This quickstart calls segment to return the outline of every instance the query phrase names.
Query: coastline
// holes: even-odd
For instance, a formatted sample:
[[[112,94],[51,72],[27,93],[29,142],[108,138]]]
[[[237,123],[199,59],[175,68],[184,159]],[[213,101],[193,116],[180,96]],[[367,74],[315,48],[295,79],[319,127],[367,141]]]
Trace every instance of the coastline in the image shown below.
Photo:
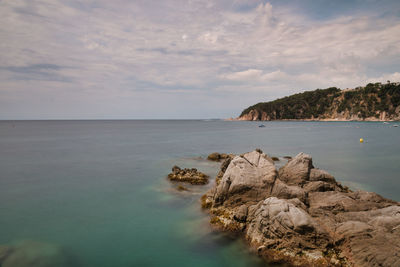
[[[263,122],[282,121],[287,121],[312,122],[400,122],[400,120],[382,120],[374,118],[360,119],[359,120],[355,119],[342,119],[338,118],[326,119],[290,119],[270,120],[252,120],[236,118],[228,118],[222,120],[227,121],[250,121]]]

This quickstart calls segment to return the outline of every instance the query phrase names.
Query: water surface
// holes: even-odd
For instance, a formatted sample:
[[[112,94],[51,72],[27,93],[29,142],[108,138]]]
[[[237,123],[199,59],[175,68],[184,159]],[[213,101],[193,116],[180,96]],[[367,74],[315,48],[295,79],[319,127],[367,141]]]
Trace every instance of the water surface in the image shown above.
[[[265,128],[258,128],[258,122],[190,121],[1,121],[0,126],[0,244],[9,244],[24,240],[34,240],[62,246],[81,266],[251,266],[263,265],[258,258],[248,252],[244,242],[213,233],[207,224],[207,216],[200,211],[198,199],[207,187],[200,187],[189,193],[179,193],[165,178],[172,166],[193,167],[214,176],[218,170],[218,164],[197,159],[213,152],[241,153],[259,148],[271,156],[293,156],[300,152],[312,154],[315,165],[332,173],[338,180],[354,189],[363,189],[377,192],[389,198],[400,201],[400,128],[377,122],[267,122]],[[359,143],[359,138],[364,138],[364,144]]]

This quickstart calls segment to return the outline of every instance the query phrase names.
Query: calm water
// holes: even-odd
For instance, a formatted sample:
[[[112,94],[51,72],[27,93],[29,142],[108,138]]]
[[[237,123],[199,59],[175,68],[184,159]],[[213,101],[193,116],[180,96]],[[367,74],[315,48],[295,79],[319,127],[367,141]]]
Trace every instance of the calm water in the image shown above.
[[[217,164],[198,159],[214,151],[234,153],[242,153],[258,147],[271,156],[294,155],[302,151],[312,155],[316,166],[327,170],[343,183],[354,189],[364,189],[377,192],[387,197],[400,201],[400,129],[381,123],[339,122],[267,122],[265,128],[259,128],[257,122],[189,121],[4,121],[0,123],[0,244],[14,243],[23,240],[34,240],[62,246],[79,266],[261,266],[258,258],[249,253],[241,240],[233,240],[225,236],[212,233],[207,223],[207,217],[200,211],[198,199],[208,186],[193,188],[191,193],[178,193],[165,177],[173,165],[177,164],[183,167],[195,167],[214,176],[218,169]],[[362,144],[358,143],[361,136],[366,141]]]

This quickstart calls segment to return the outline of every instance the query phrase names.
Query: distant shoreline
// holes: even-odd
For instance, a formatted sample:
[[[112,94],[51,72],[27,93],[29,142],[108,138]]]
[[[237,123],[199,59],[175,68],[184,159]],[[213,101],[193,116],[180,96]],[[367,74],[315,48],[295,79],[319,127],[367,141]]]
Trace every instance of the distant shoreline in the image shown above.
[[[341,119],[290,119],[270,120],[247,120],[236,118],[227,118],[229,119],[224,119],[224,121],[246,121],[263,122],[282,121],[301,121],[322,122],[399,122],[399,120],[392,120],[366,119],[355,120]]]

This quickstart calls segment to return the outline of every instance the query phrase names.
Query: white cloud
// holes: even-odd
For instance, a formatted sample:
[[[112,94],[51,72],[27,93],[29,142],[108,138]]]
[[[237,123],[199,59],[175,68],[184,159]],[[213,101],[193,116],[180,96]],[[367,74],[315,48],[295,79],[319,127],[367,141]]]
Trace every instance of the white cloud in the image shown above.
[[[366,79],[366,83],[373,83],[377,82],[386,83],[387,81],[396,82],[400,82],[400,74],[399,72],[395,72],[395,73],[384,74],[378,77]]]
[[[242,71],[224,75],[222,75],[222,78],[235,81],[242,81],[259,80],[261,77],[263,72],[262,70],[254,69],[247,69],[249,70]]]

